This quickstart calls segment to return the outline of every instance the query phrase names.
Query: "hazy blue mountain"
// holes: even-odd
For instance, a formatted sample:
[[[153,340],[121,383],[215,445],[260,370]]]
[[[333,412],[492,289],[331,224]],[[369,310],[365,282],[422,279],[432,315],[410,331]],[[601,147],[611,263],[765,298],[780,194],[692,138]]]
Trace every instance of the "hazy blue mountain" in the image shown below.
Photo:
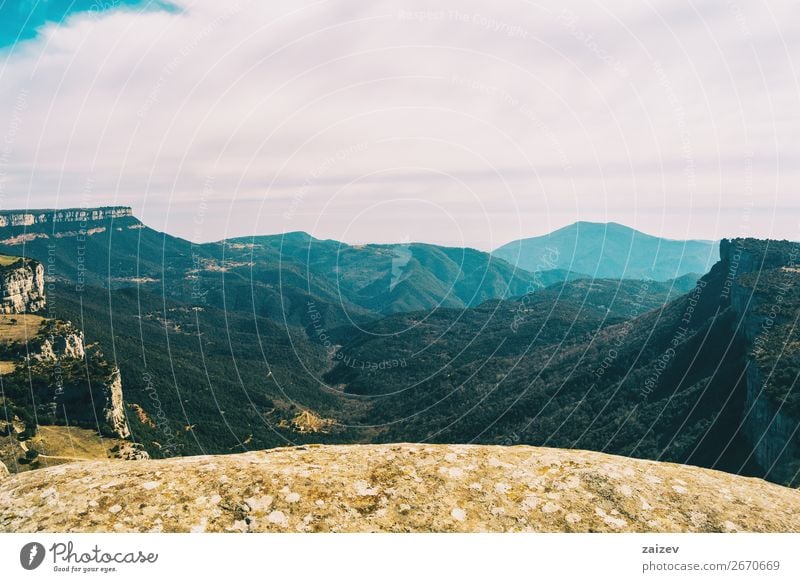
[[[587,274],[593,277],[606,278],[653,279],[663,281],[680,277],[692,273],[706,273],[718,258],[718,242],[692,240],[686,241],[670,240],[649,235],[617,223],[577,222],[546,235],[512,242],[495,250],[493,254],[523,269],[530,271],[557,268]]]

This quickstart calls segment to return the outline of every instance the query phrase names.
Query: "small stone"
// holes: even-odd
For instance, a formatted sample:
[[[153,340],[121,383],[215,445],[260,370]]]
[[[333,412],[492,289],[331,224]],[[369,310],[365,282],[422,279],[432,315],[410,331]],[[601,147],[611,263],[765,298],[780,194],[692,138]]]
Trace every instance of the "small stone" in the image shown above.
[[[245,499],[246,504],[249,506],[252,511],[264,511],[272,505],[273,501],[273,497],[268,495],[266,496],[252,497]]]
[[[575,524],[581,521],[581,516],[575,513],[568,513],[565,518],[566,521],[571,524]]]
[[[284,527],[288,527],[289,524],[287,516],[281,511],[275,510],[268,515],[267,519],[270,523]]]
[[[51,487],[46,489],[40,493],[40,498],[43,498],[42,499],[56,495],[56,489]]]
[[[115,504],[108,509],[109,513],[116,514],[122,511],[122,506],[118,504]]]
[[[542,508],[542,512],[547,514],[554,513],[560,510],[561,508],[560,506],[552,502],[547,502]]]
[[[366,481],[361,480],[354,482],[354,488],[357,496],[374,496],[378,494],[378,489],[375,487],[370,487]]]
[[[457,507],[452,509],[451,513],[451,517],[457,521],[461,522],[465,521],[466,517],[466,512],[462,509]]]
[[[527,511],[531,511],[536,509],[541,501],[537,497],[532,495],[528,495],[522,502],[522,508]]]
[[[612,516],[607,514],[602,508],[597,507],[595,510],[596,514],[603,519],[606,524],[617,529],[624,527],[627,525],[626,521],[620,518],[616,518]]]
[[[619,487],[619,491],[623,496],[627,497],[631,497],[633,494],[633,489],[628,485],[622,485]]]
[[[496,493],[501,494],[505,494],[507,493],[511,490],[511,486],[505,483],[497,483],[494,488]]]
[[[706,514],[701,512],[691,512],[690,516],[690,520],[693,526],[698,527],[702,527],[707,523],[708,519]]]

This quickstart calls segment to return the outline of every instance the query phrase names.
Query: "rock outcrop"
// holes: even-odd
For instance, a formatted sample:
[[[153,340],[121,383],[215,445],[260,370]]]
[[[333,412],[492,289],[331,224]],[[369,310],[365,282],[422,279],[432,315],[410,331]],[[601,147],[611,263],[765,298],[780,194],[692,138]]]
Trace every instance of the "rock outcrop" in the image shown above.
[[[106,422],[115,434],[120,438],[128,438],[130,435],[130,431],[125,414],[125,409],[122,386],[122,380],[120,372],[118,368],[114,367],[110,376],[105,385],[106,399],[104,409]]]
[[[60,356],[53,359],[40,360],[35,371],[42,372],[42,366],[46,366],[48,370],[56,370],[52,373],[55,382],[45,390],[41,389],[37,391],[37,412],[41,420],[56,423],[72,421],[83,426],[94,425],[103,435],[123,439],[130,437],[131,433],[125,412],[125,405],[121,373],[117,367],[105,362],[98,354],[90,352],[87,356],[88,369],[92,370],[90,380],[76,374],[76,368],[84,373],[85,364],[78,358]],[[65,377],[69,369],[69,380]]]
[[[24,369],[18,365],[12,368],[9,380],[17,373],[24,375],[29,386],[17,404],[29,409],[32,418],[46,419],[54,423],[76,421],[85,425],[91,423],[96,425],[99,418],[105,420],[97,428],[107,435],[125,439],[131,435],[125,414],[121,375],[119,369],[107,363],[98,349],[87,351],[83,332],[68,321],[35,317],[36,330],[30,334],[8,335],[13,339],[0,342],[0,350],[3,360],[28,365]],[[3,291],[0,314],[26,314],[46,308],[44,273],[41,263],[30,259],[1,256],[0,287]],[[18,318],[8,318],[9,329],[28,325],[28,315]],[[77,216],[72,214],[53,213],[52,220],[72,220]],[[118,209],[101,209],[90,212],[90,216],[106,213],[123,212]],[[29,395],[35,404],[31,405]]]
[[[86,353],[83,333],[66,322],[52,322],[37,349],[31,352],[31,358],[40,361],[55,361],[59,359],[83,359]]]
[[[70,464],[16,475],[0,483],[0,531],[13,532],[262,532],[374,532],[523,532],[800,532],[800,492],[763,481],[700,468],[625,458],[592,452],[528,447],[399,444],[391,445],[310,446],[223,456],[190,457],[138,462],[102,461]]]
[[[0,267],[0,314],[11,314],[34,313],[45,307],[45,273],[42,264],[33,260],[21,258],[10,264]]]
[[[114,446],[110,451],[114,458],[127,461],[142,460],[146,460],[150,459],[150,456],[141,444],[128,441],[121,441],[118,445]]]

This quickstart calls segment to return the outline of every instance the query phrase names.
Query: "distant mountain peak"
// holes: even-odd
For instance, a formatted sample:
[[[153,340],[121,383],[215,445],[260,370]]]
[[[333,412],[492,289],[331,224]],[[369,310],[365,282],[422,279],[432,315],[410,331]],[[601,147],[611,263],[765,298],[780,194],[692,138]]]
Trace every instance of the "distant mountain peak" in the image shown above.
[[[556,230],[546,235],[514,241],[495,250],[493,254],[523,269],[531,271],[558,268],[604,278],[653,279],[665,281],[691,273],[706,273],[716,260],[718,253],[718,242],[707,241],[667,239],[647,234],[626,225],[614,222],[597,222],[579,221]],[[551,264],[554,253],[558,256],[558,260]]]
[[[549,236],[558,233],[578,232],[585,233],[605,233],[609,234],[620,233],[645,237],[658,238],[658,237],[646,233],[630,226],[616,222],[604,222],[578,221],[551,232]]]

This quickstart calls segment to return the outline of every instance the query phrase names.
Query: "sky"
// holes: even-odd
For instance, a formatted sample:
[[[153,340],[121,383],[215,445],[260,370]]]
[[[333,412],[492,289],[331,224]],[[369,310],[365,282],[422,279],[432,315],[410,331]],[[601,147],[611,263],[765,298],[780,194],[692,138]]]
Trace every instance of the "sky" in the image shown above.
[[[191,0],[160,1],[78,0],[0,0],[0,209],[128,205],[149,225],[198,242],[299,230],[351,243],[421,241],[489,250],[515,239],[542,234],[578,220],[619,222],[656,235],[679,239],[751,236],[800,240],[800,78],[800,24],[796,0],[609,1],[479,2],[468,0],[421,1]]]

